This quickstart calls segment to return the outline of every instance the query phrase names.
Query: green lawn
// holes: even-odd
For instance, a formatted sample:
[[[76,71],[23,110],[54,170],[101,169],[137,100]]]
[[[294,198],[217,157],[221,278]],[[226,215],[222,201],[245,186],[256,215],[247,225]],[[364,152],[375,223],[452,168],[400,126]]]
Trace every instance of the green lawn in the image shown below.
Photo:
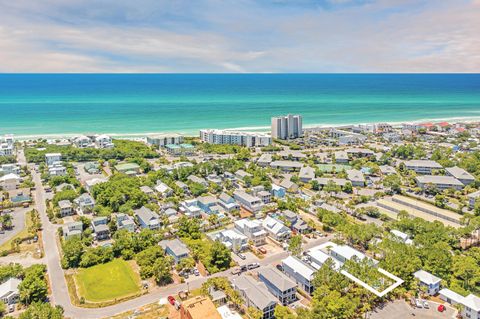
[[[79,298],[84,297],[86,301],[95,302],[103,302],[136,294],[140,291],[140,279],[138,275],[134,273],[130,265],[125,261],[121,259],[117,259],[108,263],[98,265],[88,268],[79,269],[78,273],[75,277],[75,281],[78,287]]]

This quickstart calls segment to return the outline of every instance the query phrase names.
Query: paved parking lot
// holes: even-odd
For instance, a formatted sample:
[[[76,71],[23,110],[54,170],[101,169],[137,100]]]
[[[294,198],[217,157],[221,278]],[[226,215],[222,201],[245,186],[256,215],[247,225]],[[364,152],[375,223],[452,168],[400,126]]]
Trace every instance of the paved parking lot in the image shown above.
[[[418,308],[414,308],[402,300],[396,300],[396,301],[388,303],[381,309],[378,308],[372,312],[368,318],[373,319],[398,319],[413,318],[432,319],[447,318],[449,319],[454,318],[455,310],[447,306],[447,311],[441,313],[437,311],[438,303],[433,302],[429,301],[430,309]]]

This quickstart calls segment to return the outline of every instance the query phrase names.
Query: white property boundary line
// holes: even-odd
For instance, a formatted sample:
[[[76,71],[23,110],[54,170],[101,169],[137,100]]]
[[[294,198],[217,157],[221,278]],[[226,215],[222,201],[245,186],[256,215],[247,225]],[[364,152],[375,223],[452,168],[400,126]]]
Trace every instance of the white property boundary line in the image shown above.
[[[380,292],[351,274],[344,270],[341,270],[341,274],[345,275],[348,278],[366,289],[374,294],[379,297],[383,297],[384,296],[391,291],[401,285],[404,281],[398,277],[388,272],[381,268],[378,268],[378,271],[382,274],[395,281],[396,282],[384,290]]]

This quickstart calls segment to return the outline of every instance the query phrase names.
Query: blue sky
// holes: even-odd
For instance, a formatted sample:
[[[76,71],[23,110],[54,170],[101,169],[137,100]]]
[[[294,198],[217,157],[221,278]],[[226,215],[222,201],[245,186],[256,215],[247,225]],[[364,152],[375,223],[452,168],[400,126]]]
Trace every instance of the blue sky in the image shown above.
[[[148,0],[127,1],[123,0],[0,0],[0,72],[480,72],[480,0],[296,0],[178,0],[174,1]]]

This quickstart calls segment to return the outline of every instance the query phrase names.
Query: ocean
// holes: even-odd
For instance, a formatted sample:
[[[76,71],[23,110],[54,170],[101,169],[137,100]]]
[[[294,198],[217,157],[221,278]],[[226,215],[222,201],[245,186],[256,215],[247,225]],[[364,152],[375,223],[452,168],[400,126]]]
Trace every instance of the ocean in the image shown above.
[[[480,120],[480,74],[0,74],[0,134],[12,133],[18,136],[44,136],[104,133],[125,136],[159,132],[175,132],[197,136],[199,128],[223,128],[261,130],[268,130],[271,117],[291,113],[302,114],[304,126],[323,126],[383,122],[397,123],[402,122],[434,120]]]

